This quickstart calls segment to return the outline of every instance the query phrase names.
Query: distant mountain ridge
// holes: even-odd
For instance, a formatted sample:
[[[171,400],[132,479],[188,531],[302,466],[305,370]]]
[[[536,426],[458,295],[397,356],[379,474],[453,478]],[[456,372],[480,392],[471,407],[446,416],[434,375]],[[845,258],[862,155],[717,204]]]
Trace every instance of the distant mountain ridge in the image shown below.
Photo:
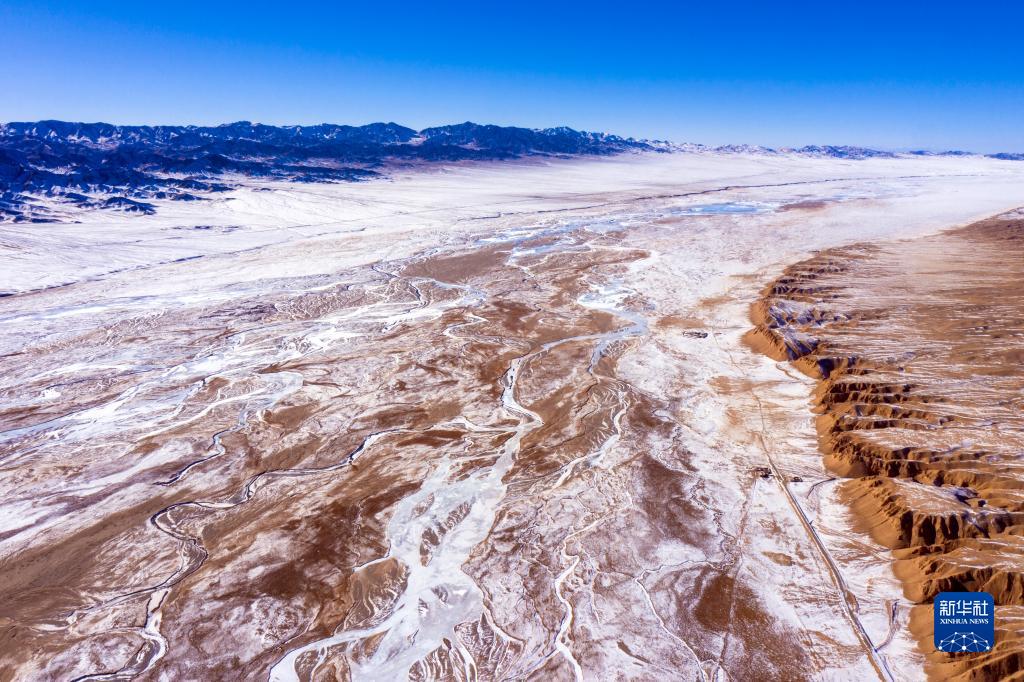
[[[647,142],[601,133],[583,132],[564,127],[539,130],[467,123],[416,130],[391,122],[358,126],[327,124],[308,126],[273,126],[242,121],[218,126],[123,126],[104,123],[49,121],[0,124],[0,220],[45,222],[55,218],[40,197],[81,206],[152,214],[155,208],[147,199],[198,200],[206,193],[229,190],[233,175],[291,180],[299,182],[350,181],[377,176],[387,163],[506,159],[529,156],[603,155],[656,148]]]
[[[632,151],[788,154],[850,159],[895,158],[897,153],[852,146],[812,146],[778,149],[745,145],[710,146],[642,140],[563,127],[538,129],[466,123],[415,130],[389,121],[360,126],[325,124],[306,126],[275,126],[242,121],[215,126],[132,126],[47,120],[0,124],[0,221],[51,221],[59,218],[52,208],[60,204],[147,214],[156,211],[151,199],[193,201],[233,187],[239,176],[306,182],[354,181],[378,176],[389,167],[408,163],[506,159],[537,156],[609,155]],[[1022,154],[993,154],[992,159],[1024,160]]]
[[[176,126],[116,125],[105,123],[85,123],[45,120],[36,122],[14,122],[0,125],[0,138],[25,138],[85,143],[100,146],[111,144],[143,144],[169,146],[199,146],[215,140],[238,139],[282,144],[332,140],[357,140],[387,144],[407,141],[416,135],[416,131],[394,123],[374,123],[364,126],[323,124],[311,126],[273,126],[242,121],[216,126]]]
[[[463,152],[451,152],[451,156],[462,158],[467,151],[487,152],[494,155],[505,155],[518,153],[601,154],[633,149],[647,149],[651,146],[644,141],[607,134],[579,131],[566,127],[535,129],[476,124],[471,122],[429,128],[419,131],[394,123],[373,123],[361,126],[322,124],[310,126],[274,126],[243,121],[215,126],[122,126],[103,123],[74,123],[58,121],[0,123],[0,145],[16,140],[104,149],[126,146],[145,146],[157,149],[203,150],[218,143],[232,142],[351,153],[359,151],[344,146],[371,146],[390,147],[388,151],[399,155],[422,156],[422,153],[394,148],[404,146],[443,149],[461,148]]]

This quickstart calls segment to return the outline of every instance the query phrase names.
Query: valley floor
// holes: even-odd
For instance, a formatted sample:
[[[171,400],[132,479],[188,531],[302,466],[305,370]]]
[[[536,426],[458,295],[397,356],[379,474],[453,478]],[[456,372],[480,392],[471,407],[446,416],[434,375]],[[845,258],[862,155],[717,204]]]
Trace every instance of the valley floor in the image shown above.
[[[216,202],[163,207],[152,217],[77,216],[79,224],[1,226],[0,271],[0,415],[0,679],[843,679],[922,679],[925,662],[908,624],[911,607],[891,569],[892,551],[862,529],[822,459],[809,403],[815,380],[748,347],[749,307],[786,266],[827,248],[927,235],[1024,205],[1024,167],[1007,161],[932,158],[850,161],[733,155],[641,154],[594,160],[455,167],[348,185],[269,185],[245,187]]]

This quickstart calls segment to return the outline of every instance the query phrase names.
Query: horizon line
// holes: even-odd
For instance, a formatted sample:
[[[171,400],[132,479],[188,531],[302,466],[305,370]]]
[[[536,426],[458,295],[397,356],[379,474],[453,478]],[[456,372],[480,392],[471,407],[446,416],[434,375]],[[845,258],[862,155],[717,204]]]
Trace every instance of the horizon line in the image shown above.
[[[713,151],[725,147],[736,146],[757,148],[767,151],[799,151],[808,147],[827,147],[860,149],[871,151],[898,153],[909,153],[922,152],[940,154],[960,154],[990,157],[999,154],[1019,154],[1005,149],[988,153],[953,147],[934,147],[916,146],[896,147],[874,146],[856,143],[814,142],[802,144],[771,145],[759,142],[735,141],[720,144],[656,137],[643,137],[612,132],[608,130],[591,130],[565,125],[534,127],[522,125],[505,125],[494,123],[478,123],[468,119],[462,122],[434,124],[418,128],[394,121],[374,120],[362,124],[325,121],[314,123],[269,123],[244,119],[213,124],[209,123],[115,123],[108,120],[96,120],[92,121],[55,118],[32,119],[0,121],[0,126],[23,124],[56,123],[88,125],[107,125],[120,128],[222,128],[240,124],[278,128],[311,128],[321,126],[331,126],[361,128],[379,124],[399,126],[420,133],[429,129],[469,125],[485,127],[510,128],[540,132],[565,129],[581,133],[608,135],[639,142],[701,146]]]

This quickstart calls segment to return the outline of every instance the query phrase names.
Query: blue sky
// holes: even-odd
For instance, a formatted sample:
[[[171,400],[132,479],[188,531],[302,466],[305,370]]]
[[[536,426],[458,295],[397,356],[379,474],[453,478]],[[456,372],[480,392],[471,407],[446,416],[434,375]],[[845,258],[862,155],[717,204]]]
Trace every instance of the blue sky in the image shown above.
[[[540,127],[562,124],[629,135],[711,143],[742,142],[784,146],[812,143],[860,144],[892,148],[961,148],[979,151],[1024,151],[1024,3],[1010,2],[732,2],[545,2],[371,3],[85,2],[0,2],[0,42],[3,46],[0,120],[64,119],[134,123],[218,123],[243,119],[276,124],[392,120],[416,127],[469,120]]]

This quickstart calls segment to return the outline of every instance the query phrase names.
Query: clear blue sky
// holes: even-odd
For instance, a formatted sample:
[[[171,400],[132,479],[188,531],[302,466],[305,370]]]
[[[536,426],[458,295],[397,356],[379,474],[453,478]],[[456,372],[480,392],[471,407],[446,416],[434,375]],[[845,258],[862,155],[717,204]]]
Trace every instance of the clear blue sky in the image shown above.
[[[3,47],[0,121],[52,118],[127,123],[218,123],[243,119],[275,124],[391,120],[415,127],[468,120],[539,127],[562,124],[629,135],[711,143],[740,142],[786,145],[813,143],[861,144],[893,148],[964,148],[979,151],[1024,151],[1024,3],[1013,1],[768,2],[501,2],[431,3],[372,2],[308,4],[293,2],[61,2],[5,0],[0,5],[0,43]]]

